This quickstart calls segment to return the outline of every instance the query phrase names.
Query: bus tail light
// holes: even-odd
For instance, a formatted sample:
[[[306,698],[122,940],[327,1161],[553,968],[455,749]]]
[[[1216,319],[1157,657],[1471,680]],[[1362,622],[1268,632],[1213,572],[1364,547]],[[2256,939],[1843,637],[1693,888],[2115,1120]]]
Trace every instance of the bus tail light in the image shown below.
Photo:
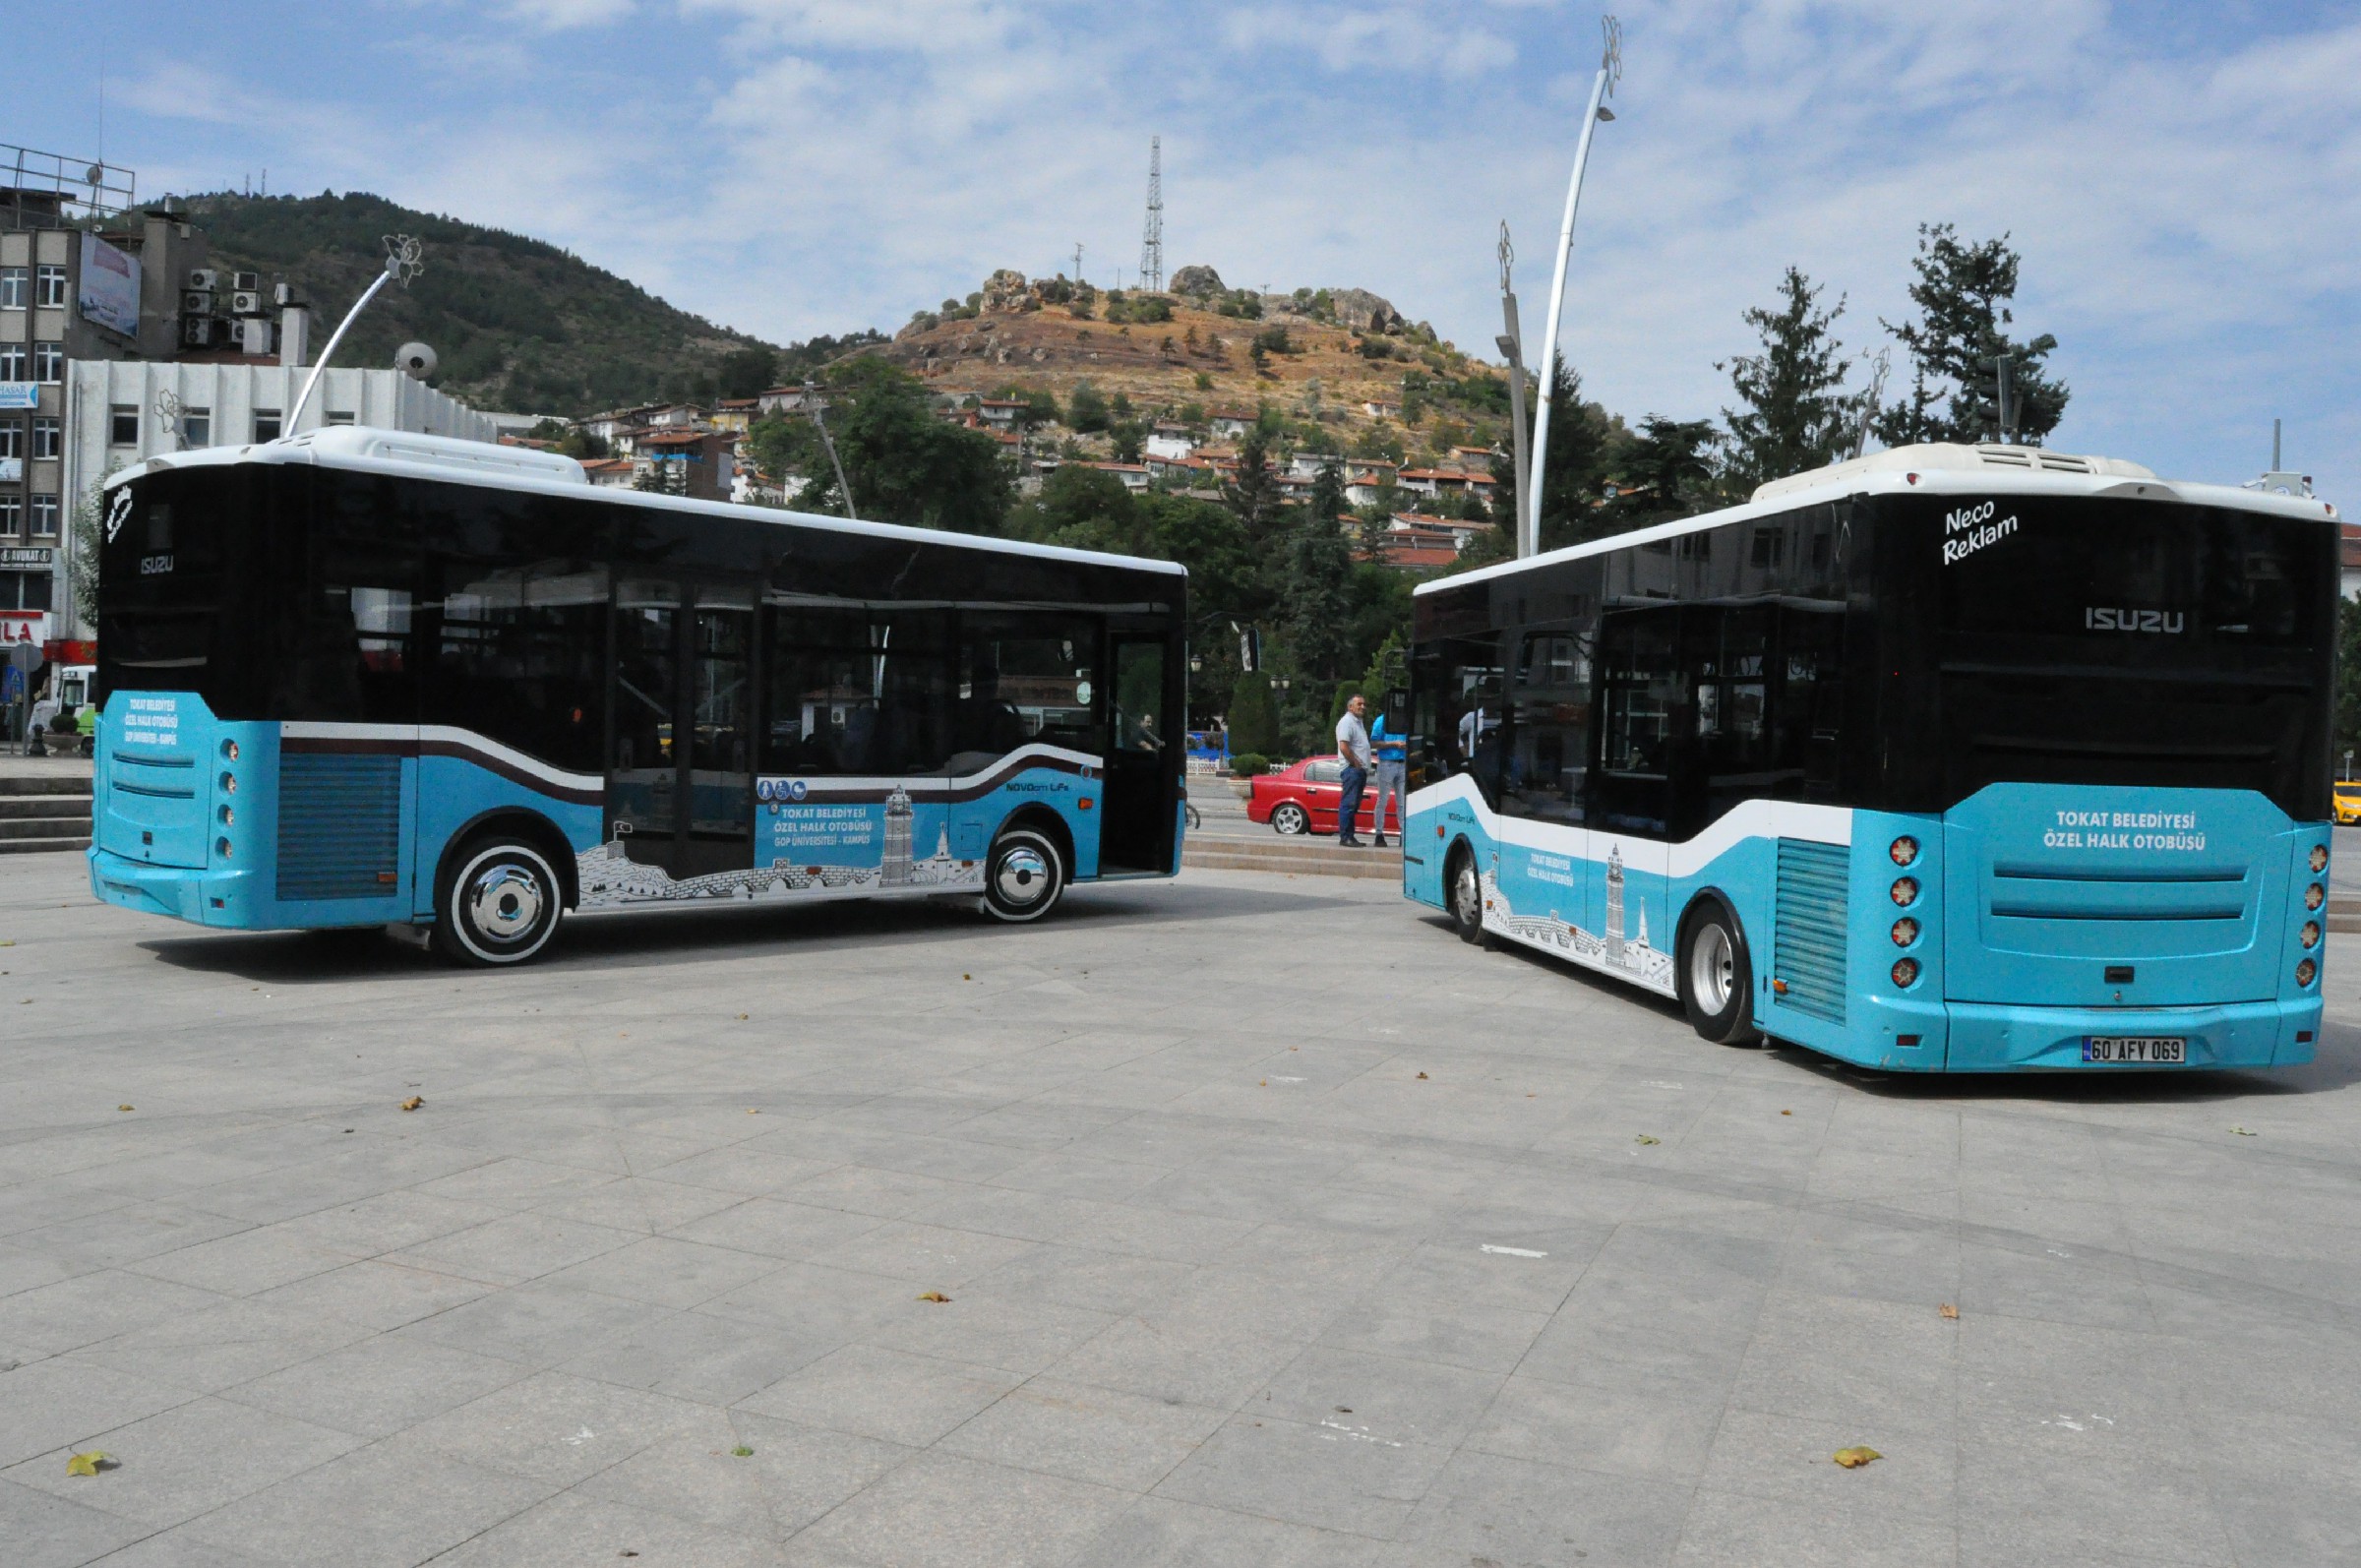
[[[1899,867],[1907,867],[1913,864],[1919,853],[1919,845],[1913,837],[1906,835],[1895,838],[1890,847],[1890,855],[1893,863]]]
[[[2318,974],[2318,966],[2314,959],[2307,957],[2300,960],[2295,969],[2295,977],[2300,988],[2307,988],[2312,985]]]
[[[1898,988],[1907,989],[1915,983],[1920,973],[1920,966],[1916,960],[1907,957],[1897,960],[1892,969],[1891,976],[1894,983]]]
[[[225,770],[219,775],[219,786],[225,794],[235,794],[237,787],[235,775]]]
[[[2325,887],[2319,883],[2313,883],[2307,887],[2304,897],[2305,908],[2309,911],[2316,911],[2320,909],[2326,898]]]
[[[222,742],[221,754],[225,760],[234,762],[239,759],[240,752],[238,745],[233,738]]]
[[[219,809],[218,819],[224,827],[234,825],[234,810],[225,804]]]
[[[223,859],[231,858],[232,853],[232,843],[226,835],[216,839],[215,851]]]
[[[2310,851],[2309,864],[2311,871],[2316,874],[2325,873],[2329,862],[2329,850],[2326,844],[2316,843]]]
[[[1892,901],[1898,906],[1906,907],[1915,902],[1919,895],[1920,887],[1916,879],[1908,876],[1897,878],[1891,888]]]
[[[2301,945],[2307,949],[2317,946],[2321,938],[2321,927],[2317,921],[2307,921],[2301,929],[2300,937]]]
[[[1892,940],[1897,946],[1907,947],[1917,940],[1920,934],[1920,928],[1917,921],[1908,917],[1905,917],[1896,921],[1891,930]]]

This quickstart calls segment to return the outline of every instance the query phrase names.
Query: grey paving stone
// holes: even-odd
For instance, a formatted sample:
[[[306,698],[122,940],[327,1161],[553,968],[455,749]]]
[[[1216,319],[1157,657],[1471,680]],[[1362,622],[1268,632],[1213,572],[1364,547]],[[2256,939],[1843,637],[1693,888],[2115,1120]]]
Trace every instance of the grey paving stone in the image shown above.
[[[1451,1455],[1449,1449],[1380,1435],[1340,1415],[1319,1422],[1288,1421],[1242,1412],[1233,1417],[1155,1489],[1158,1496],[1230,1507],[1288,1522],[1385,1539],[1393,1538]]]
[[[202,1540],[185,1525],[152,1534],[93,1561],[100,1568],[269,1568],[264,1559]]]
[[[226,1393],[238,1402],[367,1437],[385,1436],[407,1429],[422,1420],[530,1375],[526,1366],[422,1340],[381,1334],[235,1386]]]
[[[980,1460],[1137,1492],[1149,1491],[1225,1422],[1227,1412],[1046,1378],[1037,1378],[1014,1390],[942,1438],[937,1448]]]
[[[669,1234],[678,1238],[723,1246],[784,1261],[805,1261],[878,1229],[885,1223],[876,1216],[770,1198],[738,1199],[729,1206],[676,1227]]]
[[[546,1371],[507,1385],[414,1424],[406,1435],[471,1465],[569,1485],[630,1457],[651,1443],[696,1426],[709,1413],[695,1404],[556,1371]]]
[[[369,1332],[357,1324],[312,1316],[264,1299],[235,1300],[137,1329],[74,1353],[80,1360],[200,1391],[217,1391],[353,1343]]]
[[[929,1445],[1015,1387],[1021,1378],[987,1367],[863,1345],[850,1345],[799,1369],[761,1392],[740,1402],[738,1409],[909,1446]]]
[[[87,1444],[87,1438],[189,1402],[195,1395],[188,1389],[62,1357],[33,1361],[0,1374],[0,1466],[10,1465],[52,1449]]]
[[[672,1237],[650,1236],[608,1250],[592,1259],[548,1275],[551,1284],[566,1285],[660,1306],[688,1308],[743,1286],[780,1267],[776,1260],[741,1251]]]
[[[1687,1382],[1615,1362],[1597,1361],[1568,1369],[1565,1381],[1521,1375],[1509,1376],[1467,1440],[1468,1448],[1485,1453],[1616,1476],[1694,1485],[1700,1478],[1725,1411],[1726,1392],[1719,1385]]]
[[[1458,1447],[1481,1420],[1503,1385],[1503,1374],[1315,1345],[1272,1378],[1258,1399],[1249,1402],[1253,1417],[1270,1417],[1366,1435],[1377,1440],[1396,1440],[1448,1449]]]
[[[225,1303],[224,1296],[122,1270],[101,1269],[0,1298],[0,1343],[18,1344],[56,1354],[109,1340],[159,1322],[200,1314]]]
[[[323,1245],[279,1226],[241,1229],[237,1233],[146,1257],[132,1265],[134,1272],[228,1296],[247,1297],[348,1265],[361,1254]]]
[[[1236,1408],[1299,1354],[1302,1342],[1260,1335],[1253,1325],[1155,1323],[1137,1316],[1119,1320],[1050,1369],[1059,1378],[1229,1411]]]
[[[368,1259],[265,1291],[255,1298],[269,1304],[356,1323],[378,1331],[391,1331],[492,1294],[493,1286],[418,1267]]]
[[[746,1535],[784,1538],[804,1529],[913,1456],[916,1449],[763,1417],[740,1410],[658,1439],[626,1460],[585,1479],[576,1489],[580,1494],[668,1514]]]
[[[107,1556],[113,1550],[151,1533],[152,1528],[109,1511],[18,1483],[13,1478],[0,1476],[0,1543],[4,1543],[10,1568],[77,1568]],[[110,1477],[84,1478],[93,1487]]]
[[[1439,1475],[1401,1531],[1405,1540],[1456,1552],[1455,1562],[1643,1565],[1668,1561],[1691,1505],[1693,1489],[1689,1482],[1613,1475],[1469,1450],[1457,1454]]]
[[[396,1332],[501,1358],[544,1366],[578,1356],[666,1315],[665,1309],[540,1282],[489,1293],[406,1324]]]
[[[532,1212],[505,1216],[388,1256],[384,1261],[414,1266],[489,1284],[512,1285],[554,1275],[570,1267],[630,1246],[636,1238],[632,1232],[557,1219]]]
[[[611,1563],[628,1554],[649,1568],[749,1568],[776,1563],[775,1545],[767,1537],[742,1534],[682,1519],[670,1514],[566,1492],[530,1508],[435,1559],[438,1568],[534,1568],[557,1563]]]
[[[160,1529],[174,1525],[335,1458],[359,1446],[362,1438],[263,1410],[207,1397],[58,1448],[9,1468],[4,1478],[72,1502],[102,1503],[105,1510]],[[111,1455],[120,1466],[91,1478],[67,1476],[66,1459],[81,1448],[97,1448]]]
[[[1921,1568],[1956,1561],[1955,1535],[1948,1524],[1921,1515],[1883,1507],[1880,1499],[1848,1499],[1837,1506],[1708,1490],[1697,1491],[1670,1560],[1678,1568],[1758,1568],[1775,1563],[1784,1568]],[[1844,1474],[1859,1479],[1875,1473],[1877,1465]]]
[[[823,1265],[905,1279],[924,1289],[949,1291],[1029,1251],[1034,1242],[988,1234],[920,1224],[893,1223],[814,1255],[813,1261]]]
[[[1128,1506],[1130,1493],[945,1454],[927,1454],[901,1466],[810,1528],[797,1543],[838,1552],[856,1561],[904,1568],[1027,1568],[1062,1564]]]
[[[767,1387],[839,1347],[834,1335],[799,1334],[759,1322],[685,1310],[650,1320],[563,1364],[562,1369],[576,1375],[717,1406],[729,1406]]]

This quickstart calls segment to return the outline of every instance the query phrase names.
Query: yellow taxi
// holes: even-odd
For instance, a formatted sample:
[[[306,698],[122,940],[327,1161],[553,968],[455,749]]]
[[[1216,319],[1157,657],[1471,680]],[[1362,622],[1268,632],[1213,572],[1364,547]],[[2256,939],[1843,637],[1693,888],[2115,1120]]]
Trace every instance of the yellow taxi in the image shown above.
[[[2338,780],[2332,786],[2332,814],[2336,825],[2354,825],[2361,822],[2361,781]]]

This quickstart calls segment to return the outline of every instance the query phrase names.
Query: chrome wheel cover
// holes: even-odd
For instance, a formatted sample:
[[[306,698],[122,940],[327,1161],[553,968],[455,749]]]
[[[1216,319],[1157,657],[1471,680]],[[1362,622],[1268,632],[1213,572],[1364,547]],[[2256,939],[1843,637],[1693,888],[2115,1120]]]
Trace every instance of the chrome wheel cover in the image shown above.
[[[1000,900],[1010,907],[1021,908],[1038,903],[1052,890],[1053,882],[1050,865],[1044,855],[1030,846],[1020,845],[1010,849],[1000,857],[994,871],[994,887]]]
[[[1463,926],[1472,929],[1480,927],[1482,918],[1482,904],[1480,883],[1472,862],[1463,859],[1458,871],[1454,887],[1455,913]]]
[[[1691,995],[1700,1012],[1710,1018],[1718,1018],[1728,1009],[1734,991],[1734,952],[1726,933],[1719,923],[1709,921],[1699,927],[1691,947],[1689,966],[1689,984]]]
[[[527,939],[540,924],[547,901],[540,879],[529,867],[512,862],[494,865],[477,875],[465,891],[465,906],[471,923],[485,940],[510,945]]]

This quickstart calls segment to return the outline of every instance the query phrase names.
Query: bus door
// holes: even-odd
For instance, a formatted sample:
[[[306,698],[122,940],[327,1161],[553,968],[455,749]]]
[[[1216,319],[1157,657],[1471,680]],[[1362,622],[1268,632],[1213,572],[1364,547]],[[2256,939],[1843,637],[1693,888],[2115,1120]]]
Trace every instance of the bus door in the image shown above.
[[[752,605],[742,589],[688,589],[679,583],[628,579],[617,584],[615,725],[609,764],[610,836],[621,839],[630,858],[681,879],[751,866],[753,805]]]
[[[1185,764],[1183,752],[1167,740],[1168,641],[1162,636],[1116,634],[1112,638],[1109,741],[1101,823],[1100,862],[1102,873],[1142,872],[1168,874],[1173,871],[1179,781]]]

